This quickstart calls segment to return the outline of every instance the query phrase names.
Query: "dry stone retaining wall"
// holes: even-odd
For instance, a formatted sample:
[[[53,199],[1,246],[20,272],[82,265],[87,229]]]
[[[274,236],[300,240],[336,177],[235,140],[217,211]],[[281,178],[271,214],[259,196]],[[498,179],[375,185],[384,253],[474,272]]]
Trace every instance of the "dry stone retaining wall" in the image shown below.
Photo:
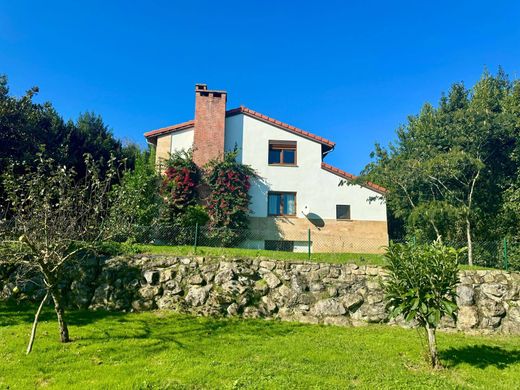
[[[378,323],[387,321],[381,283],[384,273],[382,268],[374,266],[341,265],[304,262],[281,262],[255,259],[221,260],[199,258],[136,257],[111,259],[106,262],[100,275],[101,284],[95,291],[90,305],[91,309],[130,310],[166,309],[203,315],[215,315],[274,318],[301,322],[359,326],[369,323]],[[457,289],[460,312],[457,324],[447,320],[443,321],[444,328],[468,331],[520,333],[520,274],[497,271],[461,271],[460,284]],[[140,270],[140,278],[123,280],[119,271],[128,265],[132,269]],[[126,286],[125,294],[121,294],[121,286]]]
[[[79,278],[64,286],[69,306],[121,311],[162,309],[202,315],[240,316],[248,318],[271,318],[301,322],[361,326],[370,323],[387,322],[381,282],[384,277],[384,269],[374,266],[341,265],[305,262],[286,262],[255,259],[207,259],[200,257],[186,257],[148,256],[138,255],[130,257],[117,257],[99,262],[94,279],[91,272],[83,273],[91,276],[87,279]],[[470,332],[520,334],[520,274],[498,271],[461,271],[458,292],[459,316],[457,324],[450,320],[442,320],[442,328]],[[9,283],[4,283],[3,296],[9,295]],[[392,321],[404,326],[403,321]]]

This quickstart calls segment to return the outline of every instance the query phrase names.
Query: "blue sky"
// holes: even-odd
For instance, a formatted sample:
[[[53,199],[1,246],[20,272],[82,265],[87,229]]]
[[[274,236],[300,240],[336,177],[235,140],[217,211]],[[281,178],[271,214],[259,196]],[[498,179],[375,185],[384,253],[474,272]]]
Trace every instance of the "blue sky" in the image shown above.
[[[485,65],[494,72],[500,64],[512,78],[520,77],[520,1],[409,1],[214,1],[14,1],[0,0],[0,73],[8,74],[12,93],[19,95],[35,84],[40,87],[39,101],[51,101],[66,120],[88,110],[102,115],[117,137],[144,143],[142,132],[193,118],[194,83],[205,82],[210,88],[228,90],[228,108],[243,105],[335,141],[338,145],[325,161],[357,174],[367,162],[375,141],[385,144],[394,138],[395,129],[427,101],[436,103],[442,91],[446,91],[453,82],[464,81],[469,87],[479,78]]]

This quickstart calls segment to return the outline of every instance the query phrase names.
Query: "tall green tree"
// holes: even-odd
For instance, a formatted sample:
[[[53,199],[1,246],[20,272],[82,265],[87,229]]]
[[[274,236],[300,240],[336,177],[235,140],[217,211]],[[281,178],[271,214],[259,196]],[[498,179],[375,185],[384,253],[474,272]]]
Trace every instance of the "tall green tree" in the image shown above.
[[[104,123],[101,117],[92,113],[81,114],[76,122],[69,121],[65,122],[49,102],[41,104],[32,101],[39,90],[34,86],[21,97],[10,96],[7,77],[0,75],[0,172],[4,172],[10,164],[25,162],[35,168],[37,164],[36,154],[40,153],[60,164],[74,168],[78,179],[82,178],[86,173],[84,155],[89,154],[99,165],[101,174],[107,171],[111,156],[120,161],[126,158],[128,167],[132,167],[134,160],[131,153],[122,146],[121,142],[114,137],[111,131]],[[6,197],[4,191],[0,184],[0,201]]]
[[[362,180],[374,181],[386,187],[389,191],[386,198],[391,219],[403,228],[397,234],[418,236],[429,240],[466,241],[468,248],[468,261],[473,262],[473,241],[496,240],[503,235],[509,222],[503,217],[505,212],[504,205],[514,192],[514,182],[519,170],[518,152],[520,114],[520,96],[518,82],[511,82],[501,68],[495,76],[486,71],[472,89],[466,89],[462,83],[454,84],[447,95],[441,97],[437,107],[425,103],[419,114],[409,117],[406,124],[397,129],[397,140],[386,147],[377,144],[373,155],[374,159],[363,171]]]

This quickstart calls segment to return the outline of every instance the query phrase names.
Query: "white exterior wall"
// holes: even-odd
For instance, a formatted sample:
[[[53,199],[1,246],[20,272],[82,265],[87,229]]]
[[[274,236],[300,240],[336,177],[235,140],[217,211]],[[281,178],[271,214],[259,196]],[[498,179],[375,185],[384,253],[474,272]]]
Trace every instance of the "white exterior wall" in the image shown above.
[[[237,160],[242,163],[243,137],[243,121],[244,115],[234,115],[226,118],[225,125],[225,150],[226,152],[234,150],[235,146],[238,148],[238,153]]]
[[[302,210],[305,205],[309,205],[311,212],[324,219],[336,219],[336,204],[342,204],[351,205],[351,219],[355,220],[378,221],[386,221],[386,205],[380,201],[369,203],[368,198],[379,194],[369,189],[360,186],[338,185],[342,178],[321,168],[321,144],[307,139],[246,115],[240,114],[226,119],[226,138],[225,143],[227,151],[232,149],[236,142],[241,149],[240,161],[254,168],[262,179],[255,180],[250,191],[252,198],[251,210],[254,217],[267,217],[267,191],[279,191],[296,192],[297,217],[304,218]],[[297,141],[297,166],[268,166],[268,150],[269,140]]]
[[[194,137],[194,127],[171,133],[171,148],[170,153],[174,153],[174,152],[183,150],[187,150],[193,147]]]
[[[234,150],[235,144],[239,149],[238,161],[253,167],[262,179],[253,181],[250,193],[252,200],[250,208],[254,217],[267,217],[267,191],[274,191],[296,192],[297,217],[304,218],[302,210],[305,205],[309,205],[311,212],[324,219],[336,219],[336,205],[341,204],[351,205],[351,220],[380,221],[386,221],[386,205],[380,201],[369,202],[369,198],[380,194],[365,187],[348,185],[338,186],[342,178],[321,168],[321,144],[302,137],[259,120],[243,114],[239,114],[226,118],[225,136],[225,151]],[[268,146],[270,140],[297,141],[297,166],[269,166],[268,161]],[[170,134],[171,138],[171,152],[193,148],[194,132],[194,127]]]

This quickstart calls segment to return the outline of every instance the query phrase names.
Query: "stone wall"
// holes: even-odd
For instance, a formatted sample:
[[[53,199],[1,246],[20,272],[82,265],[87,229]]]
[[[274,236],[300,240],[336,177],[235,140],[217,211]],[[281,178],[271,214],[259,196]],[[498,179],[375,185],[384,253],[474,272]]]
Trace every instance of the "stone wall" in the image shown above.
[[[283,262],[254,259],[227,260],[183,257],[147,256],[138,255],[131,257],[118,257],[100,261],[92,272],[83,272],[81,276],[63,286],[69,306],[120,311],[162,309],[204,315],[239,316],[251,318],[261,317],[312,323],[361,326],[370,323],[387,322],[381,282],[385,272],[380,268],[373,266],[340,265],[305,262]],[[459,317],[457,323],[443,319],[442,327],[446,329],[488,333],[493,332],[520,334],[520,274],[498,271],[461,271],[458,289]],[[15,284],[7,282],[2,285],[4,298],[10,295],[10,289]],[[401,325],[406,325],[401,321],[394,321]]]

